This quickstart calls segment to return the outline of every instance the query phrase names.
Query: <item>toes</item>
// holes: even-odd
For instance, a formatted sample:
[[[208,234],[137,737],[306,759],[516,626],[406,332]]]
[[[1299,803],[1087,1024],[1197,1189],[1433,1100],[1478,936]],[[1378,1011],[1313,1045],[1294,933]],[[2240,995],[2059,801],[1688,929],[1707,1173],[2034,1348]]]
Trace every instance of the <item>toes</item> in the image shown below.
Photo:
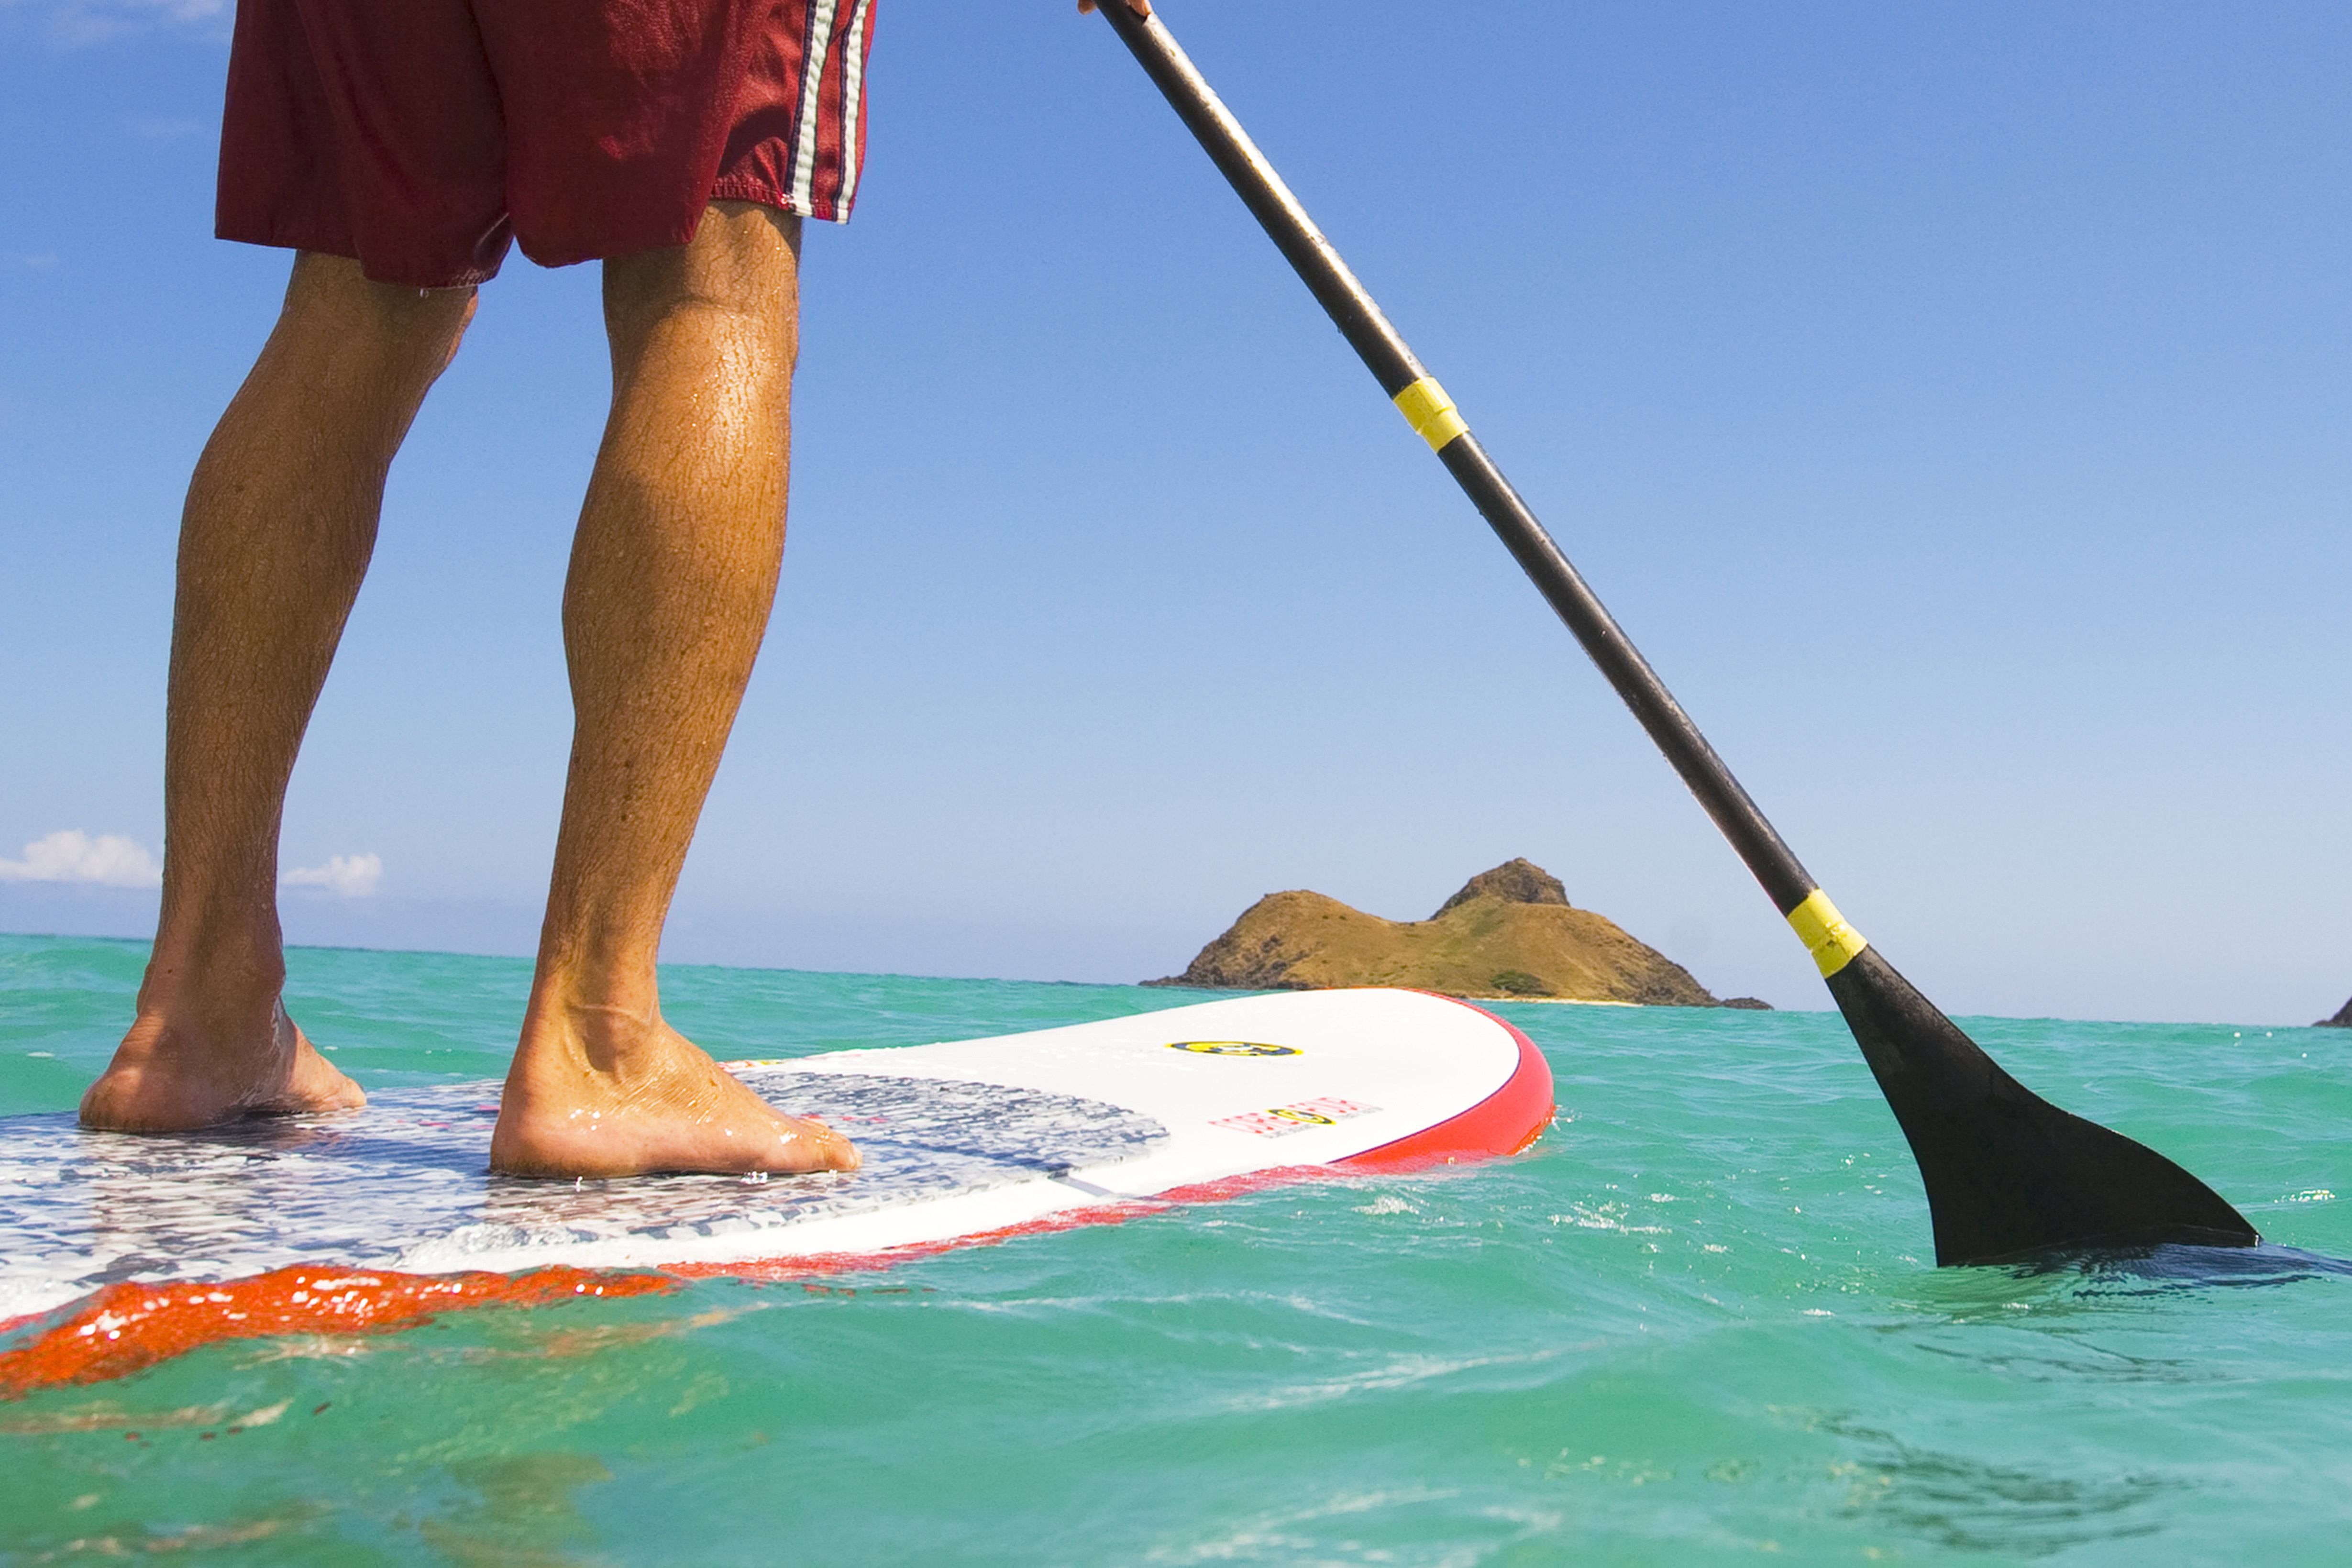
[[[849,1173],[859,1168],[863,1160],[853,1143],[844,1135],[821,1122],[810,1121],[805,1124],[809,1131],[807,1136],[818,1158],[814,1169]]]

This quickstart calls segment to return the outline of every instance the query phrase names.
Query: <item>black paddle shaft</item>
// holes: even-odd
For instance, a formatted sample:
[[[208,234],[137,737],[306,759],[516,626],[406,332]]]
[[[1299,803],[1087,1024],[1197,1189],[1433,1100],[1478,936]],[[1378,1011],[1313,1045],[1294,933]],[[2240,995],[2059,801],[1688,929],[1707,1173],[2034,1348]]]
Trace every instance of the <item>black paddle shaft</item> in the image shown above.
[[[1465,430],[1439,449],[1440,459],[1628,706],[1785,916],[1818,886],[1476,439]],[[1391,399],[1429,377],[1427,372],[1321,232],[1156,18],[1138,18],[1117,0],[1102,8],[1150,77]]]
[[[1136,0],[1101,0],[1102,13],[1387,393],[1433,449],[1685,782],[1812,953],[1916,1156],[1929,1198],[1939,1264],[1972,1262],[2057,1247],[2178,1241],[2244,1247],[2260,1239],[2245,1219],[2189,1172],[2126,1138],[2047,1104],[2017,1083],[1851,929],[1459,417],[1453,405],[1158,19]]]

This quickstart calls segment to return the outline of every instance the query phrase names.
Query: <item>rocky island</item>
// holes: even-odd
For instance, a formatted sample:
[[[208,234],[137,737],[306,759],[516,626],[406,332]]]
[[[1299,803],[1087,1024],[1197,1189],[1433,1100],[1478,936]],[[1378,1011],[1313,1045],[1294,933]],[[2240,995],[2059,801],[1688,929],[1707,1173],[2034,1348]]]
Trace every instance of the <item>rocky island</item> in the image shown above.
[[[2352,1028],[2352,1000],[2347,1000],[2344,1007],[2332,1017],[2316,1021],[2314,1026],[2334,1026]]]
[[[1598,913],[1571,906],[1559,879],[1521,858],[1475,877],[1425,921],[1394,922],[1307,889],[1276,892],[1261,899],[1199,954],[1182,973],[1147,984],[1222,989],[1316,989],[1366,985],[1408,986],[1465,997],[1606,1002],[1663,1005],[1766,1007],[1753,997],[1719,1002],[1682,968]]]

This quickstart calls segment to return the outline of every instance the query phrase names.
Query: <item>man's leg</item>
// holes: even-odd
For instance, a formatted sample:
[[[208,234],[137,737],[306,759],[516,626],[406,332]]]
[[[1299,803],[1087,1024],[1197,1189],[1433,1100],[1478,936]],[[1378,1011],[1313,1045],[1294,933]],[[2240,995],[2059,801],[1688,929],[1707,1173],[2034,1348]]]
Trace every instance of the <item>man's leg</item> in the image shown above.
[[[604,263],[605,310],[615,369],[613,408],[575,539],[563,616],[575,710],[575,736],[535,982],[492,1145],[493,1169],[529,1175],[616,1175],[655,1171],[776,1172],[856,1168],[856,1155],[837,1133],[775,1112],[660,1018],[655,962],[667,910],[764,630],[782,556],[791,382],[797,346],[797,219],[751,203],[714,204],[689,246],[617,258]]]
[[[386,471],[426,391],[454,353],[474,304],[471,289],[430,292],[367,283],[355,261],[306,253],[297,256],[280,320],[199,459],[184,512],[168,691],[165,783],[165,861],[160,927],[130,1032],[81,1104],[85,1125],[131,1131],[203,1127],[250,1113],[334,1109],[362,1104],[362,1091],[311,1048],[278,1003],[284,970],[275,899],[279,819],[295,755],[373,549]]]

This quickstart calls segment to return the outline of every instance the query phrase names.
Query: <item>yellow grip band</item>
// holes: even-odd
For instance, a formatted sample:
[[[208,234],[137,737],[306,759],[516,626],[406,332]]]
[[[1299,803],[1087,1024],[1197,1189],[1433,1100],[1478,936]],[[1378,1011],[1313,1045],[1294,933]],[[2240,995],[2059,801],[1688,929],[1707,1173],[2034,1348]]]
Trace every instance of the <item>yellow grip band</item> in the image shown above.
[[[1785,918],[1809,950],[1824,979],[1836,973],[1868,946],[1867,940],[1847,923],[1824,892],[1817,888]]]
[[[1457,413],[1455,406],[1434,378],[1424,375],[1396,395],[1393,401],[1409,423],[1434,451],[1439,450],[1467,431],[1467,425]]]

